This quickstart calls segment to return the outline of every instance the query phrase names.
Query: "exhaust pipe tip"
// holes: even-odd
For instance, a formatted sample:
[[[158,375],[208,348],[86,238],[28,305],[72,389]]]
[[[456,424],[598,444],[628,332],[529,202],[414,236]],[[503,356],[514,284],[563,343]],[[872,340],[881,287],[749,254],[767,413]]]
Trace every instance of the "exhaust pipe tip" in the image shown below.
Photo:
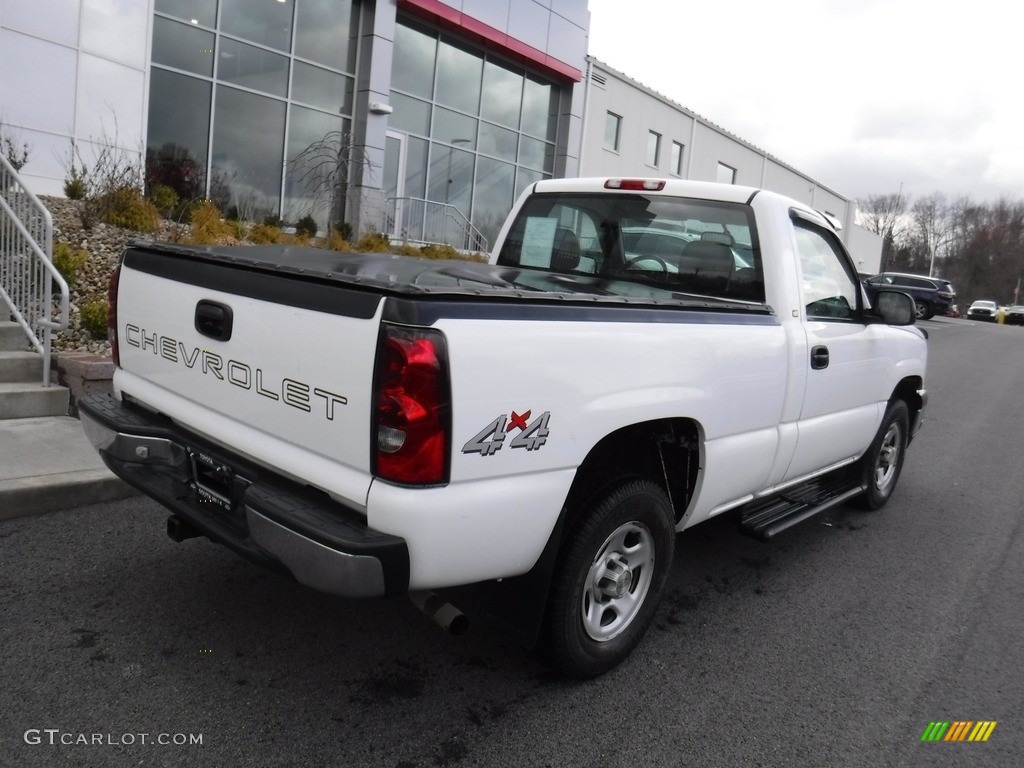
[[[170,515],[167,520],[167,534],[175,542],[180,543],[187,539],[198,537],[202,535],[200,531],[188,522],[175,515]]]
[[[460,636],[466,633],[469,627],[469,620],[459,609],[444,600],[434,592],[425,591],[423,592],[410,592],[409,597],[414,605],[450,635],[455,636]]]

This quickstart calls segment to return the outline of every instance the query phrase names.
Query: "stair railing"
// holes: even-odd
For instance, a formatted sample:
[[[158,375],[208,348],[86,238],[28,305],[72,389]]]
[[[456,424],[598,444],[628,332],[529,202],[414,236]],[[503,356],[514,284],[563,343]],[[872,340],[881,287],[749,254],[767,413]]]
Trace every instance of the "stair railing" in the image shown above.
[[[38,198],[25,187],[16,171],[4,156],[0,154],[0,296],[14,321],[22,327],[31,345],[43,358],[43,386],[50,386],[51,333],[68,328],[69,312],[69,287],[52,262],[52,216]],[[54,297],[55,285],[58,296]]]

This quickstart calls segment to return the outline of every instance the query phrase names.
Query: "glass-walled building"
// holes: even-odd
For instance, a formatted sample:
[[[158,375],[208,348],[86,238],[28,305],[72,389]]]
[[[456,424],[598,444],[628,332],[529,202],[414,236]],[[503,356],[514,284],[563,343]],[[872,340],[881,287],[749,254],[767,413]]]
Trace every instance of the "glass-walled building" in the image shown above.
[[[471,221],[489,240],[493,240],[516,195],[531,182],[554,175],[562,89],[559,85],[505,59],[473,48],[452,37],[411,20],[399,19],[396,27],[390,98],[393,111],[389,121],[384,168],[385,195],[388,200],[409,201],[395,213],[419,211],[418,200],[447,204]],[[415,215],[406,215],[404,233],[417,239],[432,239]]]
[[[347,223],[358,233],[375,230],[419,240],[444,236],[431,221],[462,219],[490,241],[523,186],[551,175],[575,175],[582,111],[582,81],[590,13],[582,0],[230,0],[0,0],[0,120],[50,158],[38,158],[23,170],[35,191],[59,195],[68,163],[54,162],[75,142],[84,160],[110,142],[144,161],[147,185],[166,184],[185,199],[210,198],[227,214],[257,221],[270,217],[293,223],[309,214],[321,225]],[[52,95],[55,106],[39,106],[38,93]]]
[[[147,133],[147,179],[174,187],[180,195],[210,197],[227,213],[251,220],[277,215],[289,223],[311,214],[322,227],[356,217],[367,202],[352,190],[380,189],[385,217],[368,227],[417,240],[441,240],[445,233],[432,231],[428,210],[465,220],[491,240],[519,191],[530,182],[554,174],[560,110],[571,111],[573,76],[554,79],[458,35],[459,29],[434,23],[422,4],[400,3],[391,28],[391,46],[381,43],[379,18],[375,36],[360,36],[368,16],[379,16],[380,7],[349,0],[156,0]],[[356,106],[359,57],[388,56],[391,76],[386,99]],[[368,121],[387,115],[383,152],[374,152],[372,131],[352,129],[355,120]]]
[[[253,221],[275,216],[293,222],[310,213],[325,226],[331,198],[324,177],[334,155],[329,150],[351,134],[357,49],[357,4],[350,0],[155,0],[146,151],[147,184],[167,184],[185,198],[209,197],[227,214]]]
[[[80,166],[110,148],[136,157],[150,187],[165,184],[185,199],[211,199],[228,215],[250,221],[277,219],[293,224],[311,215],[320,227],[349,225],[354,236],[373,231],[416,242],[437,242],[486,251],[520,191],[537,179],[583,175],[625,175],[699,179],[761,186],[788,194],[834,214],[847,225],[842,236],[868,271],[881,247],[854,223],[856,203],[600,62],[587,59],[588,0],[0,0],[0,136],[31,145],[33,155],[20,174],[37,194],[61,195],[73,144]]]

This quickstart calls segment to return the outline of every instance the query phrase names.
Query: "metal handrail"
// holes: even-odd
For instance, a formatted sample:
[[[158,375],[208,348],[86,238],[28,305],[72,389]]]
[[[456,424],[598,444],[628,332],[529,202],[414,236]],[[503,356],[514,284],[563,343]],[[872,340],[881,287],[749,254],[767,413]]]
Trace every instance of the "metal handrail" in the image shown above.
[[[12,316],[25,332],[31,345],[43,358],[43,387],[50,385],[51,332],[68,328],[70,302],[68,284],[52,263],[52,216],[39,199],[24,186],[18,174],[5,157],[0,154],[0,295]],[[53,290],[55,284],[59,292],[59,303],[55,306]]]
[[[487,253],[489,247],[487,238],[469,221],[459,208],[453,205],[419,198],[403,197],[386,199],[386,218],[384,230],[391,238],[428,244],[448,245],[463,251]]]

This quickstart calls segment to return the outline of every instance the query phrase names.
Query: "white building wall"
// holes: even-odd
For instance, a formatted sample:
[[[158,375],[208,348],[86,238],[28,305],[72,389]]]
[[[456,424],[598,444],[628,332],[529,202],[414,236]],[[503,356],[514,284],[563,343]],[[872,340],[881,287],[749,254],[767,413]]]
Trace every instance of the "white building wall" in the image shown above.
[[[579,176],[613,176],[620,175],[677,177],[670,165],[672,141],[684,145],[681,178],[716,182],[722,164],[735,170],[733,183],[777,191],[833,215],[843,228],[840,235],[861,271],[878,272],[881,254],[881,240],[854,224],[856,202],[828,188],[756,147],[610,67],[590,58],[590,76],[583,81],[586,92],[585,123]],[[615,151],[605,146],[605,122],[608,111],[622,117],[619,149]],[[651,130],[662,135],[662,147],[657,167],[647,163],[647,141]]]
[[[6,133],[20,144],[28,142],[31,156],[20,174],[38,194],[61,194],[68,167],[72,139],[77,143],[83,161],[90,166],[100,145],[111,145],[137,155],[144,145],[148,92],[148,70],[153,0],[0,0],[0,117]]]

